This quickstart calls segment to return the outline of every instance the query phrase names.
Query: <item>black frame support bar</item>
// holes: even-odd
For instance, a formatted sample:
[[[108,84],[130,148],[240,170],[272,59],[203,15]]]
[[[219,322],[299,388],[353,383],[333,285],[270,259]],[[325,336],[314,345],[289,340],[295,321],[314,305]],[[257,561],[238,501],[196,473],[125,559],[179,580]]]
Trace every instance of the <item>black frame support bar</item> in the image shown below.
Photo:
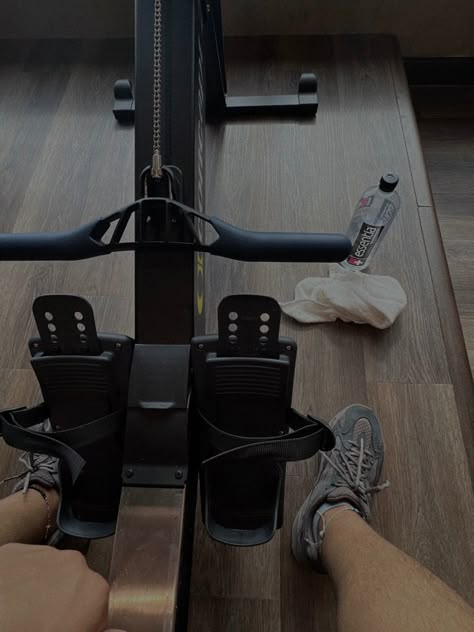
[[[111,571],[111,620],[114,626],[144,632],[151,630],[182,632],[186,631],[196,497],[197,475],[186,434],[191,426],[189,419],[189,340],[204,328],[203,293],[204,280],[203,254],[188,248],[155,251],[146,249],[135,252],[135,320],[137,349],[142,352],[133,359],[131,396],[127,422],[124,479]],[[135,77],[135,156],[136,198],[174,196],[175,201],[204,212],[204,97],[205,93],[202,44],[202,5],[200,0],[160,0],[163,28],[161,46],[162,57],[161,114],[161,158],[172,178],[153,179],[142,175],[150,168],[153,152],[154,70],[153,65],[155,0],[136,0]],[[159,216],[151,218],[144,231],[136,214],[135,232],[145,241],[182,240],[179,226],[170,229]],[[149,384],[162,378],[156,371],[165,365],[168,379],[162,381],[157,401],[153,399],[154,385]],[[152,454],[157,432],[162,442],[160,454]],[[141,607],[134,596],[138,593],[145,598],[146,607]],[[143,391],[142,372],[148,373],[148,387]],[[160,466],[164,452],[169,461]],[[144,441],[152,451],[143,448]]]
[[[207,111],[212,116],[229,116],[250,115],[254,114],[314,116],[318,108],[317,85],[317,77],[311,73],[302,74],[299,81],[297,94],[285,95],[251,96],[235,97],[227,95],[227,84],[225,66],[224,43],[220,0],[209,0],[206,4],[207,10],[206,21],[206,70],[208,79],[207,90]]]
[[[316,91],[313,93],[303,93],[295,95],[282,95],[231,97],[226,97],[226,113],[230,115],[249,115],[253,113],[258,113],[263,111],[268,114],[293,114],[314,116],[317,111],[318,104]]]
[[[166,27],[163,32],[162,54],[164,74],[161,93],[162,129],[162,154],[163,164],[175,166],[183,175],[180,201],[195,209],[196,170],[195,151],[197,107],[196,103],[198,68],[197,48],[198,18],[198,3],[194,0],[183,0],[178,3],[171,0],[162,0],[162,20]],[[187,344],[194,332],[195,276],[195,253],[187,251],[173,253],[145,252],[137,253],[135,259],[135,299],[136,341],[143,344]],[[143,196],[141,174],[150,164],[153,151],[152,125],[153,117],[153,100],[154,0],[136,0],[136,40],[135,63],[136,68],[135,91],[135,148],[136,198]],[[149,182],[148,195],[168,196],[168,182],[164,179]],[[150,239],[159,239],[159,225],[150,231]]]

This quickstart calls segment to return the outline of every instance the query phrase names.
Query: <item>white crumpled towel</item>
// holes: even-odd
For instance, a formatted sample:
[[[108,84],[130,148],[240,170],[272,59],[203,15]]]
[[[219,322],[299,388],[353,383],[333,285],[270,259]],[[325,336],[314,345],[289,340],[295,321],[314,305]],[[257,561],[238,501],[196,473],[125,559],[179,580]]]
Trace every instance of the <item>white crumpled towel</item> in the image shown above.
[[[379,329],[385,329],[392,325],[407,303],[407,297],[402,287],[396,279],[386,276],[371,275],[363,272],[346,270],[337,265],[331,265],[329,278],[307,278],[298,283],[295,290],[295,300],[280,304],[284,313],[302,323],[319,323],[339,320],[361,324],[369,324]]]

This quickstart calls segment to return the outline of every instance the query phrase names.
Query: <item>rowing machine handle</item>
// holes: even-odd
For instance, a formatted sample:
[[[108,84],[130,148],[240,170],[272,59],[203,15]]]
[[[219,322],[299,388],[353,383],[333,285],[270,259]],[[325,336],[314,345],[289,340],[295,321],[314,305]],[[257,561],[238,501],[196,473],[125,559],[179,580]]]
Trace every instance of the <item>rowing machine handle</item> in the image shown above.
[[[338,234],[320,234],[264,232],[249,231],[231,225],[215,217],[210,218],[206,217],[205,221],[211,224],[218,234],[218,238],[210,245],[195,244],[194,248],[211,254],[242,261],[290,262],[336,262],[346,259],[351,249],[351,242],[346,236]],[[0,261],[69,261],[86,259],[101,256],[120,249],[134,250],[146,246],[146,242],[123,244],[116,242],[105,243],[101,240],[115,215],[90,223],[71,231],[56,233],[30,233],[0,234]],[[155,242],[150,242],[148,248],[159,249],[160,245]]]
[[[97,220],[72,231],[52,233],[24,233],[0,234],[0,261],[61,261],[86,259],[108,254],[108,249],[106,245],[91,237],[101,224],[101,220]]]
[[[242,229],[229,224],[216,217],[209,217],[208,220],[218,234],[218,238],[208,246],[207,251],[211,254],[227,258],[244,261],[287,262],[338,262],[344,260],[350,253],[352,246],[351,242],[345,235],[339,234],[307,233],[257,232]]]

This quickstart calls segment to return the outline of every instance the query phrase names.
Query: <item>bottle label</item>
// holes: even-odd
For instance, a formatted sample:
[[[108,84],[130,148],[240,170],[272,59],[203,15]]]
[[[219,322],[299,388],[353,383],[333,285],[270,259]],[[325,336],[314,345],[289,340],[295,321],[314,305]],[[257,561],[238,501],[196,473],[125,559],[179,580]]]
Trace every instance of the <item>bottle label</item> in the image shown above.
[[[374,226],[370,224],[363,223],[360,230],[347,261],[351,265],[358,267],[363,266],[367,261],[384,227],[382,226]]]
[[[383,203],[380,210],[379,214],[379,218],[383,223],[385,225],[390,222],[396,210],[395,205],[391,201],[386,199]]]
[[[372,204],[374,197],[374,195],[369,195],[371,196],[364,197],[360,199],[357,208],[363,208],[370,207]]]

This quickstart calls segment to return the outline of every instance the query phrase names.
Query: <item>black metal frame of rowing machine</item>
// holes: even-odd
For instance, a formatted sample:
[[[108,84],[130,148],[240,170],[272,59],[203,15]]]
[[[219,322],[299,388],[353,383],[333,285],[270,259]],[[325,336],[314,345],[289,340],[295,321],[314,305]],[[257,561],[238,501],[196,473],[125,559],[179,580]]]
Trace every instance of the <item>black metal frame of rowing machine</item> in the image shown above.
[[[186,629],[197,482],[197,464],[193,461],[192,410],[189,406],[189,344],[193,335],[204,333],[204,254],[185,250],[172,251],[137,251],[135,255],[135,350],[130,380],[131,388],[125,443],[122,495],[111,569],[110,625],[138,632],[168,630],[182,632]],[[175,191],[180,202],[204,212],[204,147],[206,111],[218,115],[266,110],[314,115],[317,107],[315,88],[310,76],[305,96],[304,80],[299,95],[276,97],[254,97],[234,99],[227,97],[223,49],[220,1],[182,0],[162,0],[163,31],[162,164],[176,166]],[[152,155],[154,0],[136,0],[135,79],[135,152],[136,198],[144,197],[142,172],[149,167]],[[146,375],[155,372],[159,374],[153,400],[143,403],[136,394]],[[168,182],[147,178],[147,195],[168,197]],[[150,226],[150,238],[159,238],[160,226]]]

